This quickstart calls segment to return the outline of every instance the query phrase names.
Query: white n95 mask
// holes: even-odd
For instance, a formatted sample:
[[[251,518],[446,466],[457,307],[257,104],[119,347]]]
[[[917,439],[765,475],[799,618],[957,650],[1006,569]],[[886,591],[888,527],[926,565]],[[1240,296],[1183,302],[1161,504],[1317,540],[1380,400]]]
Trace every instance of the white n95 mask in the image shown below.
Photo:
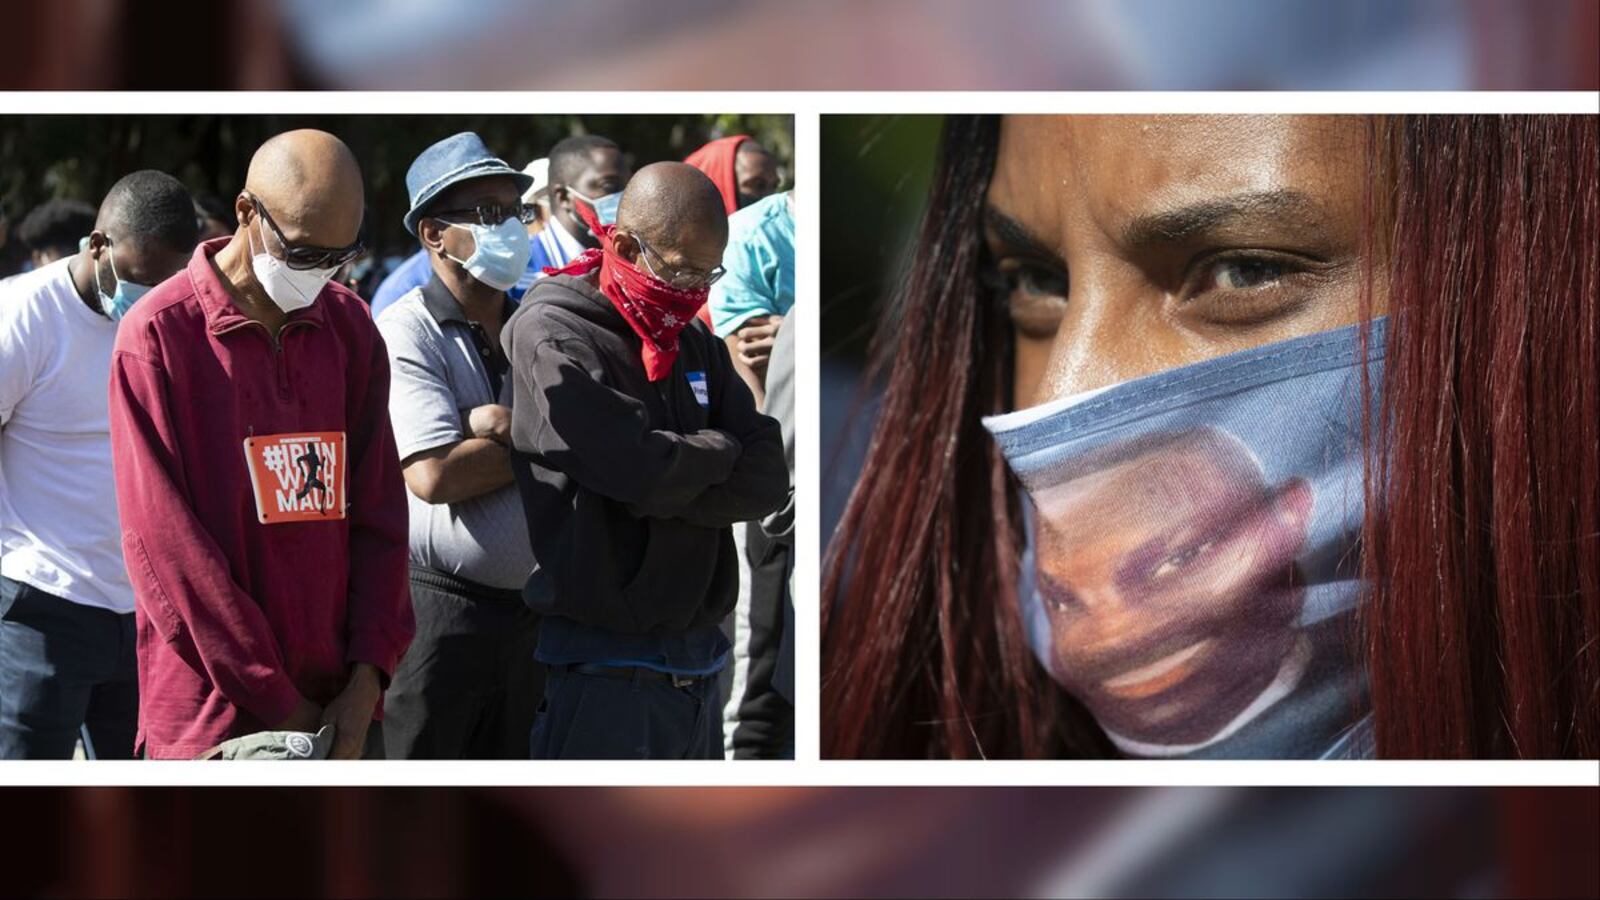
[[[273,256],[265,250],[265,241],[260,252],[255,251],[253,236],[251,242],[253,272],[256,279],[272,302],[286,313],[311,306],[324,287],[337,270],[338,266],[302,270],[290,268],[285,261]]]

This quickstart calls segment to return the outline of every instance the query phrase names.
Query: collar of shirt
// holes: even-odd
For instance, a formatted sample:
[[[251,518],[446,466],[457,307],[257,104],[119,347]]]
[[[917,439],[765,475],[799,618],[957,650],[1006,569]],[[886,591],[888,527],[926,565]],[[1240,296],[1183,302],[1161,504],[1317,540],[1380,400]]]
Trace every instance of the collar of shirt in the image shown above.
[[[581,242],[567,230],[558,218],[551,216],[548,220],[546,226],[540,233],[540,238],[553,265],[564,265],[587,249]]]
[[[466,316],[460,304],[435,272],[421,288],[424,306],[432,318],[441,325],[447,322],[455,322],[469,326],[474,324]],[[502,308],[501,322],[507,321],[518,305],[506,295]]]
[[[482,327],[467,318],[460,304],[435,272],[421,288],[423,306],[443,331],[446,323],[455,323],[468,331],[484,365],[484,373],[489,382],[491,393],[499,397],[502,377],[510,366],[502,348],[489,340]],[[509,319],[518,304],[508,296],[504,296],[501,314],[502,324]]]

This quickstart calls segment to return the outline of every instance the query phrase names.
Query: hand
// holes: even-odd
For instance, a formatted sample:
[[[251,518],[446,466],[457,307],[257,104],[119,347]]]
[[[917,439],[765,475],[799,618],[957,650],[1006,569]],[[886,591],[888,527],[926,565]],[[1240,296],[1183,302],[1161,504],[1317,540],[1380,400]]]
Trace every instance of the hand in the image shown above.
[[[351,676],[346,686],[326,708],[321,717],[321,724],[333,724],[335,728],[334,744],[329,755],[329,759],[360,759],[363,754],[367,733],[372,721],[372,715],[381,696],[379,673],[376,667],[365,663],[357,663],[352,667]]]
[[[773,315],[752,317],[744,322],[735,332],[735,348],[740,361],[757,373],[765,371],[780,326],[784,319],[783,315]]]
[[[323,714],[322,708],[306,699],[302,698],[296,708],[287,719],[277,725],[273,730],[284,731],[315,732],[319,729]]]
[[[469,413],[467,427],[473,437],[490,439],[505,445],[509,445],[511,428],[511,411],[508,407],[497,404],[489,404],[473,408]]]

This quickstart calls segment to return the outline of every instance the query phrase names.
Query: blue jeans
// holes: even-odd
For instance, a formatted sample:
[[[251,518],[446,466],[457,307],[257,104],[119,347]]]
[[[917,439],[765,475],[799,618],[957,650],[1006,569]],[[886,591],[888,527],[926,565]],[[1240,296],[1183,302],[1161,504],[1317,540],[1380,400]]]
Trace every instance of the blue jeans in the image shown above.
[[[0,759],[70,759],[82,728],[87,732],[87,749],[98,759],[131,759],[137,725],[138,699],[134,616],[74,603],[8,578],[0,577]]]
[[[656,679],[612,677],[580,673],[566,666],[551,666],[545,684],[545,700],[538,713],[530,737],[531,756],[536,759],[723,759],[723,746],[721,713],[716,676],[702,678],[680,688]]]

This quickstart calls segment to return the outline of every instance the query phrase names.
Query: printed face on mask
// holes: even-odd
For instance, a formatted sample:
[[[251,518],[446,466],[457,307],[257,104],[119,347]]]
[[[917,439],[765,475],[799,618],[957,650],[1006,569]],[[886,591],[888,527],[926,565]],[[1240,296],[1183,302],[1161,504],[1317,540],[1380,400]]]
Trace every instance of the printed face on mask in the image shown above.
[[[1207,427],[1179,433],[1154,433],[1089,452],[1045,477],[1052,485],[1035,490],[1037,589],[1049,621],[1051,667],[1055,676],[1092,711],[1105,729],[1121,737],[1152,744],[1175,745],[1203,743],[1236,718],[1275,680],[1295,645],[1303,594],[1294,561],[1305,540],[1312,499],[1309,485],[1299,477],[1269,485],[1249,448],[1220,429]]]
[[[1029,643],[1055,680],[1091,713],[1119,752],[1138,757],[1324,758],[1369,756],[1368,701],[1352,617],[1363,598],[1359,536],[1365,519],[1363,442],[1381,389],[1386,320],[1380,319],[1229,354],[983,420],[1024,492],[1027,529],[1017,595]]]

